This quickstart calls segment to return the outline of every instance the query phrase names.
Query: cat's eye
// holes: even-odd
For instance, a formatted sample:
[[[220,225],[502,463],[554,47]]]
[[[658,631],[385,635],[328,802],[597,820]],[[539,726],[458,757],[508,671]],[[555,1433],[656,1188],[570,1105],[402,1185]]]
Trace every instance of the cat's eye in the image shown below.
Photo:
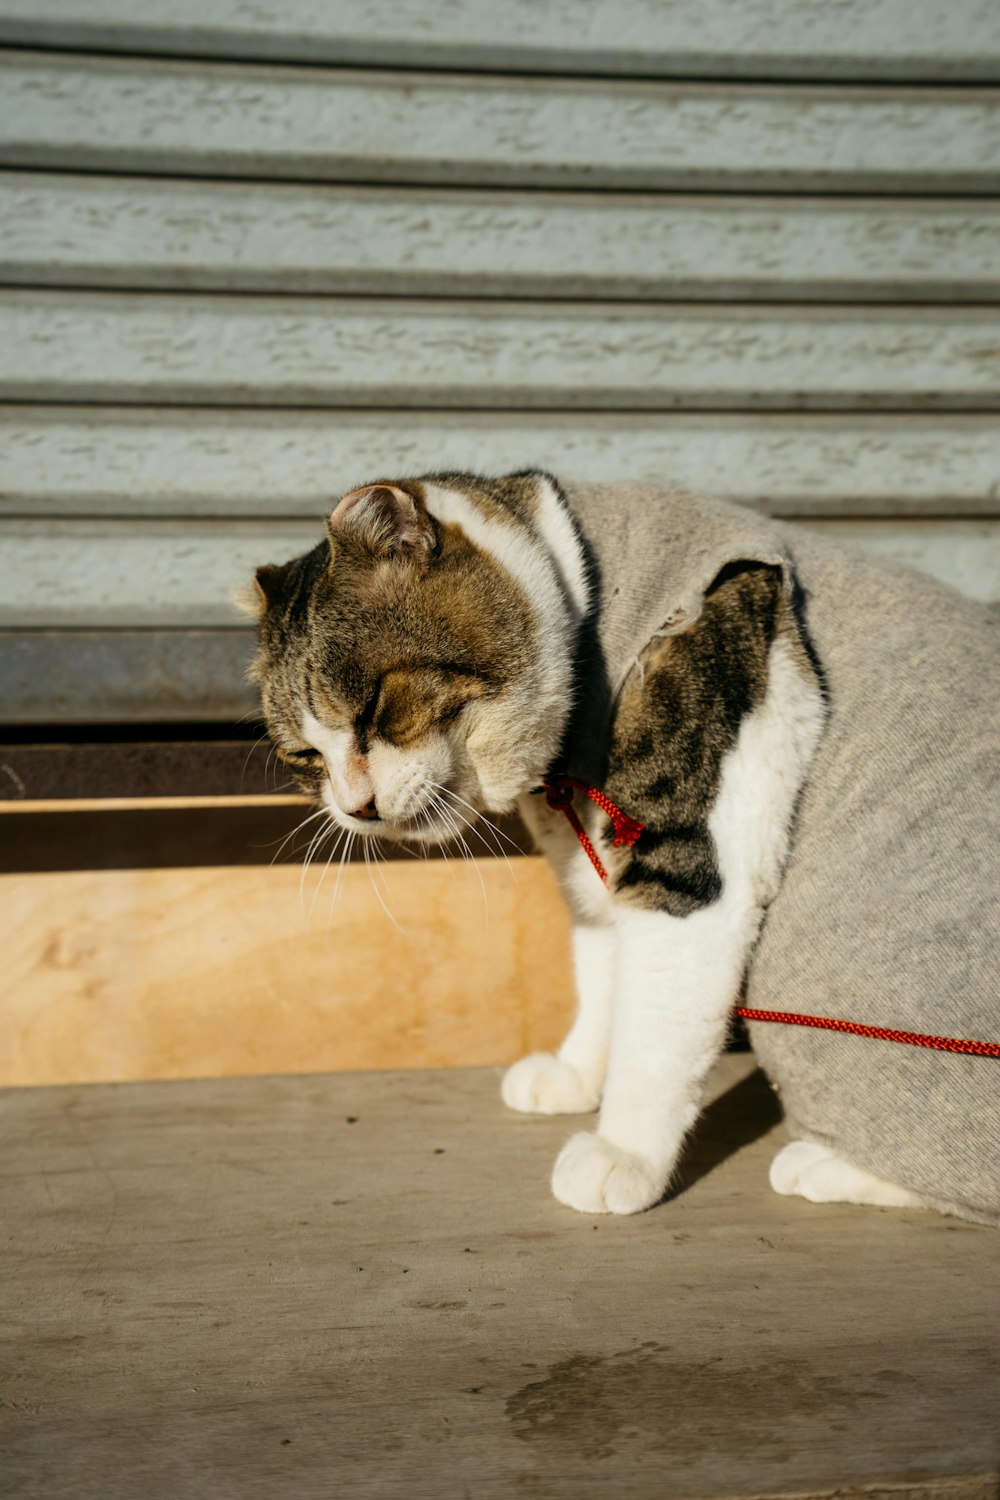
[[[373,724],[382,692],[382,682],[380,678],[361,712],[356,716],[355,723],[357,729],[362,732],[366,731]]]
[[[378,712],[378,706],[382,698],[382,680],[380,677],[375,685],[375,689],[369,695],[360,714],[355,714],[354,721],[354,731],[363,747],[367,747],[367,739]]]
[[[322,752],[313,747],[305,747],[297,750],[289,750],[284,752],[287,758],[302,764],[310,764],[322,761]]]

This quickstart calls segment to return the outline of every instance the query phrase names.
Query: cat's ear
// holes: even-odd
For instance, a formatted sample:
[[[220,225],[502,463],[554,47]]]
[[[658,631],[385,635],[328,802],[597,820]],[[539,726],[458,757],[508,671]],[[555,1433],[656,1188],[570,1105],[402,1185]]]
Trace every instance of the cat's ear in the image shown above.
[[[282,594],[287,573],[287,565],[264,564],[257,569],[254,578],[247,583],[231,590],[229,597],[238,610],[256,620],[260,620],[269,608]]]
[[[398,555],[425,555],[431,551],[436,541],[433,525],[422,503],[399,486],[390,484],[372,484],[355,490],[343,497],[328,519],[327,530],[331,542],[335,547],[340,540],[359,544],[374,557],[386,558]]]

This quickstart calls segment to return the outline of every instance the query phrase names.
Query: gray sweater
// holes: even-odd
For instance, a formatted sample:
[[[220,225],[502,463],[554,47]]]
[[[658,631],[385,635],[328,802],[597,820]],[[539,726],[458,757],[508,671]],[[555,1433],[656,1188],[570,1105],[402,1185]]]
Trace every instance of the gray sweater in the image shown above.
[[[601,596],[593,635],[586,643],[590,678],[569,750],[572,770],[594,779],[609,703],[653,633],[685,628],[699,614],[705,590],[726,563],[750,558],[780,564],[789,587],[803,590],[803,618],[829,697],[829,720],[799,805],[784,881],[768,912],[748,972],[746,1004],[963,1038],[1000,1041],[1000,932],[997,877],[1000,696],[1000,630],[992,614],[917,573],[845,550],[794,526],[773,522],[748,510],[658,487],[575,487],[567,494],[592,556]],[[824,1143],[847,1159],[962,1216],[1000,1224],[1000,1061],[774,1023],[751,1024],[754,1051],[779,1089],[791,1135]]]

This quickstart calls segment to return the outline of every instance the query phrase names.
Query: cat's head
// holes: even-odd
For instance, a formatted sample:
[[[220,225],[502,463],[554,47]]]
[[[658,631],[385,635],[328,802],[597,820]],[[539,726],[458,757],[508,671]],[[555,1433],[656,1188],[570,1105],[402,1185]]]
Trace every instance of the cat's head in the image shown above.
[[[259,683],[264,716],[277,753],[303,789],[326,807],[335,822],[353,831],[420,840],[440,839],[469,809],[505,812],[519,795],[536,785],[557,753],[570,706],[573,641],[587,602],[587,581],[578,538],[554,480],[534,472],[493,480],[451,474],[370,483],[342,497],[326,523],[326,537],[310,552],[282,565],[264,565],[238,601],[258,618],[258,645],[253,675]]]

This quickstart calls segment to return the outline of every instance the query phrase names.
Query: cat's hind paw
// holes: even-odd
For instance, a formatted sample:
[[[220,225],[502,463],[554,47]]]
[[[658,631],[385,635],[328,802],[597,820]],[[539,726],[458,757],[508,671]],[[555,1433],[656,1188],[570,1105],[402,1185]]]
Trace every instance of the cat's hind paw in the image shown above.
[[[811,1141],[794,1141],[782,1149],[772,1161],[769,1176],[772,1188],[781,1195],[799,1195],[814,1203],[846,1202],[863,1205],[912,1208],[925,1206],[919,1196],[906,1188],[885,1181],[841,1159],[828,1148]]]
[[[588,1083],[579,1071],[553,1054],[538,1052],[524,1057],[510,1067],[504,1075],[501,1088],[502,1101],[511,1109],[526,1113],[555,1114],[570,1114],[592,1112],[599,1102],[599,1091]]]
[[[552,1191],[561,1203],[584,1213],[633,1214],[652,1206],[663,1194],[665,1184],[649,1163],[616,1147],[596,1133],[580,1133],[571,1138],[557,1158],[552,1177]]]

